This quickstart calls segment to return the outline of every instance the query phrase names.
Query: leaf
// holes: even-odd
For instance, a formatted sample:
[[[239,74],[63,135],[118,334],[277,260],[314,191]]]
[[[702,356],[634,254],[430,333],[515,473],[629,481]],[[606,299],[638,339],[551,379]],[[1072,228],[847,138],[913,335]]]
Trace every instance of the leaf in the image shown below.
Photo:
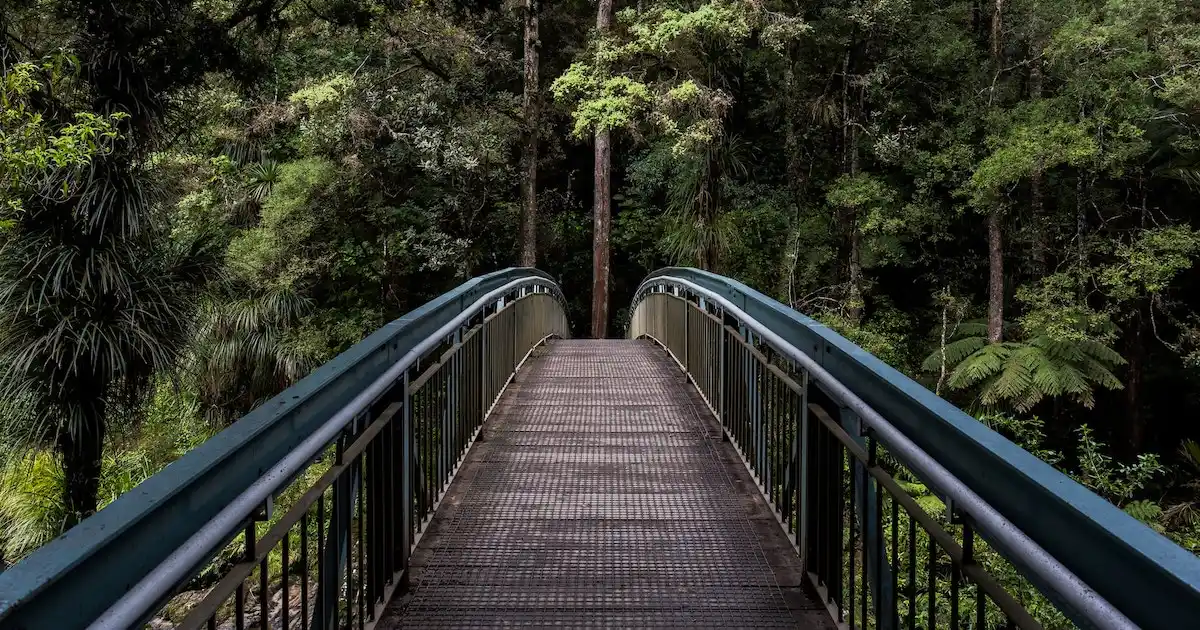
[[[1159,526],[1159,519],[1163,515],[1163,511],[1161,507],[1153,501],[1143,500],[1131,502],[1124,506],[1124,511],[1131,516],[1146,524],[1157,527]]]

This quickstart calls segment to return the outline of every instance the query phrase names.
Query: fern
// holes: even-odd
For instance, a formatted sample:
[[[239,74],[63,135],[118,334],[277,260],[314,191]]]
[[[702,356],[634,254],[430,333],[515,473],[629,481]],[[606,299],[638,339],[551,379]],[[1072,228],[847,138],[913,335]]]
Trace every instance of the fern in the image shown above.
[[[1008,405],[1020,412],[1027,412],[1047,397],[1067,397],[1089,409],[1095,405],[1094,388],[1120,389],[1122,385],[1111,369],[1126,362],[1120,355],[1102,343],[1092,339],[1060,339],[1040,332],[1023,341],[1011,341],[988,344],[985,339],[986,325],[979,322],[966,322],[955,332],[958,338],[928,356],[921,367],[928,371],[938,371],[944,358],[945,364],[954,366],[946,383],[951,389],[962,390],[979,387],[979,401],[989,407]]]
[[[970,336],[952,342],[927,357],[922,365],[922,369],[931,372],[939,371],[944,360],[946,365],[956,365],[985,346],[987,341],[981,336]]]
[[[1124,507],[1124,511],[1131,516],[1155,529],[1157,531],[1162,532],[1163,528],[1159,520],[1163,515],[1163,511],[1161,507],[1152,501],[1146,500],[1139,500],[1131,502]]]

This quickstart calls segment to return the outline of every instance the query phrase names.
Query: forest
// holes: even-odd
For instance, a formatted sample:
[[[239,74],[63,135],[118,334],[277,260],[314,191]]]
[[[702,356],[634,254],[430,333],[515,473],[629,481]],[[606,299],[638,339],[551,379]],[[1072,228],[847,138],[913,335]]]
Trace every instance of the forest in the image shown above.
[[[1195,553],[1200,551],[1200,445],[1200,317],[1200,5],[1190,0],[485,0],[0,0],[0,561],[14,563],[382,325],[475,275],[515,265],[540,267],[558,279],[568,297],[574,336],[624,336],[629,298],[647,273],[665,265],[695,266],[735,278],[824,323]]]

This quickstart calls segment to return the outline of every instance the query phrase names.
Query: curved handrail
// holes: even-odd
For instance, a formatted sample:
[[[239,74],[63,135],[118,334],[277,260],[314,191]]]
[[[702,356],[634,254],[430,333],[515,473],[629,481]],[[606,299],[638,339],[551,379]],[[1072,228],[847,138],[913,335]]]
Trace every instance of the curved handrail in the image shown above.
[[[548,274],[529,268],[510,268],[470,280],[380,329],[118,499],[0,575],[0,619],[6,628],[75,627],[81,620],[96,619],[109,610],[111,621],[133,619],[164,599],[177,583],[197,570],[271,494],[302,469],[346,425],[368,409],[397,376],[466,321],[506,295],[526,287],[544,287],[562,303],[561,291]]]
[[[820,323],[797,312],[735,280],[691,268],[665,268],[650,275],[637,290],[631,307],[657,287],[674,286],[720,304],[729,314],[751,326],[777,350],[807,368],[826,391],[880,430],[879,440],[920,476],[935,473],[929,462],[946,472],[953,487],[938,487],[936,473],[930,481],[978,521],[981,529],[1021,571],[1085,627],[1128,627],[1129,619],[1146,628],[1175,628],[1183,620],[1200,618],[1200,559],[1175,544]],[[1073,577],[1094,593],[1055,591],[1070,584]],[[986,519],[962,488],[1001,518]],[[904,441],[929,459],[921,462],[904,456]],[[1013,542],[1023,537],[1032,544],[1013,548]]]

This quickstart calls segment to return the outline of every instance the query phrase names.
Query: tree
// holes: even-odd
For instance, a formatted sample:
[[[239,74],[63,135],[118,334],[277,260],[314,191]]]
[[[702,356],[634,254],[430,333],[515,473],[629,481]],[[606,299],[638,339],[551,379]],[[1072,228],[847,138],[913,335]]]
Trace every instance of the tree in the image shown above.
[[[596,126],[593,203],[593,272],[591,333],[594,338],[606,338],[609,314],[609,290],[611,246],[611,164],[612,160],[611,131],[607,125]],[[597,15],[597,33],[601,43],[610,33],[613,17],[613,0],[598,0]]]
[[[1095,388],[1119,389],[1122,385],[1112,371],[1125,361],[1120,355],[1099,341],[1086,338],[1062,339],[1047,331],[1036,331],[1024,341],[992,342],[990,321],[984,326],[972,321],[960,325],[956,339],[926,358],[922,368],[930,372],[937,372],[943,363],[956,365],[946,382],[950,389],[978,389],[980,402],[986,406],[1008,405],[1019,412],[1029,412],[1046,398],[1067,397],[1090,409],[1095,405]]]
[[[540,132],[541,93],[539,86],[539,53],[538,24],[539,0],[525,0],[523,15],[524,27],[524,140],[522,154],[522,204],[521,265],[533,268],[537,263],[538,209],[537,186],[538,136]]]
[[[285,286],[255,293],[242,290],[236,293],[247,297],[214,296],[202,309],[199,323],[188,352],[185,370],[195,381],[203,413],[217,426],[226,426],[303,377],[315,366],[315,362],[289,334],[311,310],[311,301]]]
[[[62,460],[66,527],[96,510],[106,431],[115,405],[134,406],[156,373],[171,370],[186,339],[195,304],[215,265],[216,253],[203,235],[181,241],[169,237],[169,227],[155,205],[157,196],[146,160],[168,126],[171,92],[199,81],[204,73],[232,60],[221,26],[195,10],[191,2],[177,0],[157,3],[112,2],[83,9],[72,2],[61,2],[54,9],[77,20],[70,44],[79,61],[77,76],[64,86],[42,81],[36,100],[25,101],[52,136],[76,137],[76,120],[109,121],[120,139],[83,162],[50,160],[22,173],[21,199],[0,249],[0,311],[6,320],[0,330],[0,394],[7,447],[19,449],[33,445],[51,445]],[[21,47],[37,59],[28,42]],[[41,6],[35,19],[43,19]]]
[[[987,213],[988,271],[988,329],[987,338],[989,343],[1000,343],[1003,339],[1004,305],[1004,292],[1005,288],[1002,219],[1003,210],[998,202],[993,202]],[[1001,72],[1003,61],[1003,0],[995,0],[991,24],[991,63],[997,73]]]

